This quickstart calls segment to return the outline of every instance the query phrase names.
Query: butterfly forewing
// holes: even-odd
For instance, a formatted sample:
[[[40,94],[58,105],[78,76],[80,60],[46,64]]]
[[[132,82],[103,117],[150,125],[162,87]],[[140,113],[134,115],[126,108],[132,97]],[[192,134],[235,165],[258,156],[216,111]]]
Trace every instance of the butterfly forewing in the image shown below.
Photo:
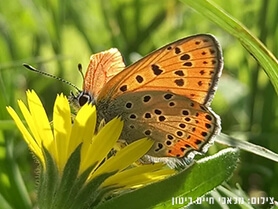
[[[188,98],[170,92],[158,91],[146,91],[142,92],[126,93],[112,100],[110,104],[104,108],[101,103],[103,116],[107,121],[119,115],[124,121],[124,128],[121,136],[128,144],[144,137],[148,137],[154,140],[156,142],[148,153],[148,155],[156,157],[168,157],[183,158],[193,151],[201,152],[205,151],[204,146],[209,142],[211,138],[219,132],[220,126],[218,117],[208,108],[203,105],[193,101]]]
[[[104,86],[97,100],[108,99],[112,99],[127,92],[136,92],[149,90],[158,91],[170,91],[177,94],[185,96],[190,99],[204,105],[209,106],[215,91],[217,82],[222,70],[222,56],[220,46],[214,37],[210,35],[202,34],[185,38],[165,46],[155,51],[128,67],[117,75]]]

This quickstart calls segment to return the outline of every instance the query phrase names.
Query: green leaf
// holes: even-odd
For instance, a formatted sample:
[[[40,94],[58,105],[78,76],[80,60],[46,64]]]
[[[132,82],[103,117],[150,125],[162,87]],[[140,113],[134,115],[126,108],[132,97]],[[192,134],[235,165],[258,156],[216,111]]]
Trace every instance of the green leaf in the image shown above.
[[[150,208],[179,208],[186,205],[192,201],[212,190],[230,177],[235,169],[237,165],[239,154],[238,149],[227,148],[212,156],[204,158],[198,161],[178,174],[163,181],[149,185],[141,189],[139,189],[110,200],[95,208],[100,209],[111,209],[116,207],[119,208],[125,208],[132,207],[133,209]],[[183,205],[172,205],[173,198],[180,196],[185,199],[187,198]]]
[[[22,174],[20,173],[20,169],[14,154],[18,150],[15,150],[14,143],[15,140],[13,138],[9,138],[5,139],[4,137],[5,135],[3,131],[0,131],[0,145],[1,143],[0,150],[0,208],[2,209],[11,207],[12,208],[18,208],[27,209],[31,208],[32,204]]]
[[[104,173],[98,176],[89,182],[85,185],[84,186],[76,196],[74,199],[73,203],[69,209],[74,209],[78,208],[82,209],[91,208],[88,206],[93,206],[99,203],[97,199],[100,194],[102,194],[101,191],[98,190],[98,187],[109,177],[115,173],[116,172],[111,172],[113,173]]]
[[[60,178],[59,173],[57,169],[57,167],[52,157],[46,148],[43,147],[43,152],[45,156],[44,157],[46,161],[46,167],[43,171],[41,167],[40,169],[41,169],[40,173],[38,189],[38,204],[40,209],[50,209],[52,204],[52,201],[55,196],[56,191],[58,186],[60,182]]]
[[[0,204],[2,209],[13,209],[13,208],[8,202],[1,194],[0,192]]]
[[[252,35],[250,31],[237,20],[230,15],[225,11],[216,5],[209,1],[199,0],[180,0],[184,3],[187,4],[215,23],[235,37],[237,38],[250,54],[257,60],[264,70],[268,76],[272,83],[277,93],[278,93],[278,62],[274,55],[266,48],[264,44],[259,41],[256,37]]]
[[[116,172],[109,173],[105,173],[98,176],[89,182],[85,183],[91,171],[93,166],[89,168],[83,173],[78,177],[78,174],[80,162],[80,155],[81,143],[71,155],[68,160],[63,171],[62,177],[60,177],[57,167],[52,157],[45,148],[44,151],[46,162],[46,169],[41,172],[39,185],[38,192],[38,204],[40,208],[54,209],[59,208],[59,209],[66,208],[87,208],[91,205],[97,204],[100,200],[95,200],[103,193],[97,189],[107,178]]]
[[[63,208],[67,208],[67,209],[71,207],[72,205],[72,201],[70,200],[76,200],[76,197],[77,195],[81,190],[89,175],[93,169],[96,165],[96,164],[91,166],[87,169],[75,180],[74,184],[64,200],[64,203]]]
[[[74,151],[69,158],[64,168],[63,173],[61,178],[61,182],[55,193],[56,193],[55,198],[54,197],[52,201],[53,203],[51,204],[55,205],[55,208],[67,208],[62,206],[66,204],[65,200],[66,201],[72,202],[73,199],[69,200],[67,198],[74,184],[78,174],[80,163],[80,157],[81,143]]]

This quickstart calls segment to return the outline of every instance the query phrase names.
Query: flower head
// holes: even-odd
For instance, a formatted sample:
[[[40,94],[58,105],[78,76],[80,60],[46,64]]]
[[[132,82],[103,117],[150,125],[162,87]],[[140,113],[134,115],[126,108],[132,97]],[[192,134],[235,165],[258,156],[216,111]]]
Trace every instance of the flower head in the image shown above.
[[[138,165],[134,166],[134,162],[141,158],[150,148],[154,142],[145,138],[126,146],[115,154],[110,154],[117,143],[123,127],[123,122],[118,118],[113,119],[108,123],[96,134],[96,111],[95,107],[87,104],[82,107],[72,121],[70,107],[66,97],[61,94],[57,96],[54,106],[53,113],[53,122],[50,123],[43,106],[40,100],[34,91],[27,91],[27,96],[28,108],[20,99],[18,102],[19,107],[26,121],[28,128],[26,127],[17,114],[11,107],[7,107],[8,112],[12,117],[23,136],[30,149],[40,162],[41,168],[38,191],[38,203],[40,208],[74,208],[75,204],[79,208],[83,208],[101,203],[105,197],[114,194],[119,194],[165,178],[174,173],[174,171],[166,167],[161,163],[145,165]]]

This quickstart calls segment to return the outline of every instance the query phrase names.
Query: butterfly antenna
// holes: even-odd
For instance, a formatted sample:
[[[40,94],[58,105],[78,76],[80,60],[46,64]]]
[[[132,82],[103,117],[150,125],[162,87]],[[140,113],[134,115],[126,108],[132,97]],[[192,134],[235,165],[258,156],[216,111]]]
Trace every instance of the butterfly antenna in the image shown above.
[[[84,83],[85,80],[85,77],[83,72],[82,69],[82,65],[80,62],[78,65],[78,70],[80,73],[82,77]]]
[[[64,79],[48,73],[38,70],[31,66],[32,65],[26,64],[24,62],[23,66],[30,70],[43,75],[49,77],[60,81],[74,88],[79,92],[81,92],[81,90],[76,86],[70,82]]]

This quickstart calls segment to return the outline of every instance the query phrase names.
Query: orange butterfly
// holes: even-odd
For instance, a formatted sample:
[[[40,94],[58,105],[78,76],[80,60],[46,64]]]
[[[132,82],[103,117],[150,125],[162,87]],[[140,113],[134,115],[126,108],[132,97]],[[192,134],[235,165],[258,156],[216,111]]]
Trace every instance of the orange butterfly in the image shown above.
[[[147,136],[155,142],[147,154],[152,161],[162,161],[169,158],[181,160],[187,158],[193,158],[196,153],[206,152],[213,139],[220,131],[220,118],[209,108],[217,87],[217,83],[222,71],[223,63],[221,48],[218,42],[212,35],[204,34],[198,34],[175,41],[153,52],[131,65],[125,68],[121,55],[117,49],[111,49],[91,56],[90,62],[85,77],[82,92],[70,99],[80,106],[87,102],[91,102],[96,105],[99,123],[103,118],[107,122],[119,115],[124,121],[124,127],[121,137],[127,144]]]

